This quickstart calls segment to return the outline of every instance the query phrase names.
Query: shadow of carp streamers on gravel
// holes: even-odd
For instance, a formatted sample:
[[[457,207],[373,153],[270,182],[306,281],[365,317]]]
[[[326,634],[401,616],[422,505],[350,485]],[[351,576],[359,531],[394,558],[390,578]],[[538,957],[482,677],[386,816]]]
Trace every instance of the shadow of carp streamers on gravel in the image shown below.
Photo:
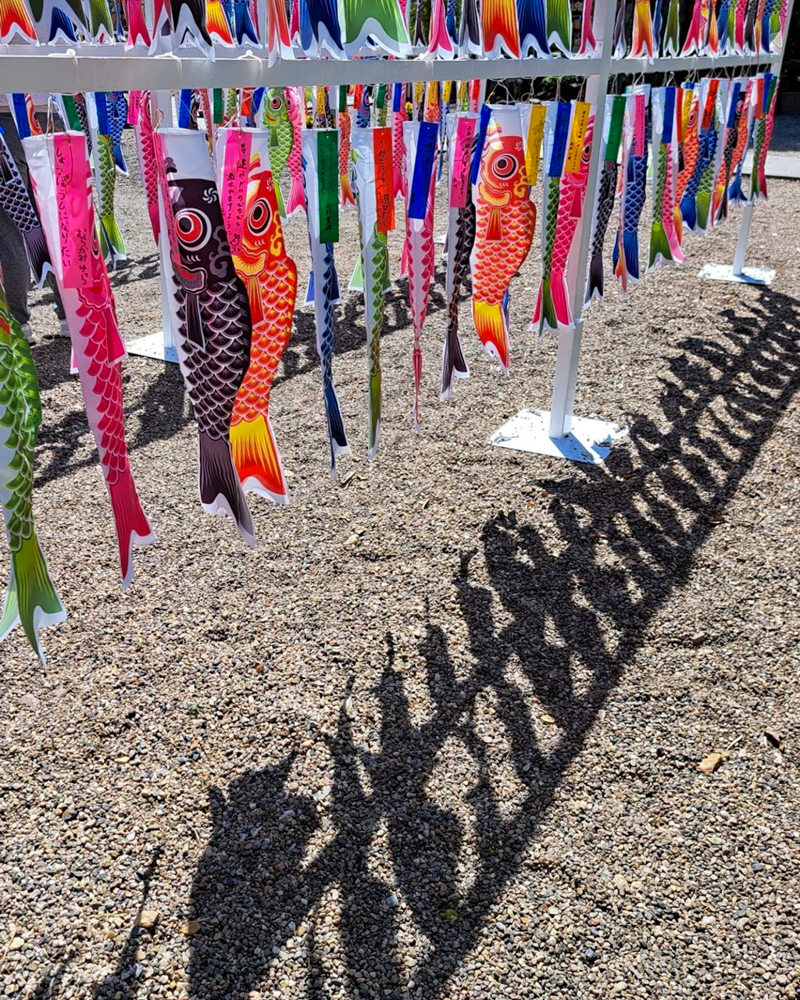
[[[319,813],[319,797],[289,784],[295,752],[260,770],[246,770],[224,790],[210,791],[213,830],[194,877],[189,915],[201,928],[191,940],[188,979],[191,1000],[245,1000],[253,991],[277,989],[272,962],[304,924],[306,963],[295,997],[315,998],[334,994],[361,998],[444,997],[450,980],[492,924],[492,909],[509,883],[521,874],[524,853],[536,838],[567,770],[582,750],[601,709],[628,666],[647,642],[646,632],[667,600],[688,582],[706,540],[800,386],[800,363],[796,353],[800,308],[794,299],[766,290],[740,314],[724,309],[717,318],[725,343],[688,335],[664,358],[660,420],[633,414],[630,450],[613,451],[605,466],[582,466],[565,478],[534,483],[548,492],[560,542],[555,548],[513,512],[498,512],[485,523],[474,548],[462,552],[453,580],[456,605],[467,631],[471,664],[453,661],[446,632],[429,618],[419,649],[430,702],[423,721],[416,724],[402,670],[395,667],[393,635],[387,635],[384,667],[376,687],[375,737],[367,748],[355,740],[351,681],[343,693],[334,733],[320,736],[333,763],[324,816]],[[477,721],[480,699],[491,693],[506,755],[522,791],[518,803],[500,802],[493,788],[494,751],[482,740]],[[475,768],[474,785],[450,790],[451,807],[430,800],[429,785],[447,741],[456,740]],[[337,892],[341,965],[320,961],[316,909],[328,893]],[[408,988],[397,901],[424,947]],[[544,745],[530,709],[536,701],[550,714],[557,736]],[[376,877],[369,860],[378,840],[390,858],[392,880]],[[478,872],[470,887],[459,882],[462,861]],[[489,586],[473,583],[480,563],[484,563]],[[471,831],[455,810],[458,804],[471,816]],[[536,694],[526,698],[522,682]]]

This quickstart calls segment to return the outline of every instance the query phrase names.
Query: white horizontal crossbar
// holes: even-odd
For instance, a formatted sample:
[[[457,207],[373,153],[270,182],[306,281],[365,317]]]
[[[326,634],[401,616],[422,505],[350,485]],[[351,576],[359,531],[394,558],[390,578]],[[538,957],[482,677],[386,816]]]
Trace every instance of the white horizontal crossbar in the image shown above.
[[[460,59],[450,60],[396,59],[330,60],[310,59],[282,60],[271,66],[261,54],[233,50],[218,52],[213,62],[198,54],[145,55],[125,51],[123,45],[107,45],[89,51],[46,51],[7,45],[0,57],[0,93],[21,92],[43,92],[64,93],[139,89],[168,90],[232,87],[296,86],[409,83],[452,80],[533,78],[575,76],[586,77],[599,75],[603,62],[601,57],[581,59]],[[628,58],[611,61],[610,73],[647,74],[711,69],[746,68],[780,63],[780,54],[749,56],[657,58],[652,61]]]

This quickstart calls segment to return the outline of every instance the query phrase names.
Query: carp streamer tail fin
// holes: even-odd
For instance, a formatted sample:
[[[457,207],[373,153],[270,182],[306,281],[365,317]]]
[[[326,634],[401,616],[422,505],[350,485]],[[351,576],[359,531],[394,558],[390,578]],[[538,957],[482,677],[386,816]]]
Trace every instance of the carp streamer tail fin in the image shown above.
[[[118,542],[120,564],[123,580],[123,589],[127,588],[133,577],[132,546],[144,546],[156,542],[156,537],[143,510],[130,470],[128,468],[115,483],[108,485]]]
[[[488,303],[479,299],[473,299],[473,319],[476,331],[485,351],[491,356],[497,359],[503,369],[507,374],[509,367],[509,342],[507,325],[504,313],[500,305]]]
[[[244,420],[232,425],[230,431],[231,449],[232,457],[245,493],[254,492],[266,497],[278,503],[285,504],[289,502],[289,493],[283,473],[280,457],[269,420],[262,415],[258,415],[253,421]]]
[[[231,454],[230,444],[227,439],[216,439],[201,431],[198,435],[199,447],[199,484],[201,503],[206,511],[220,515],[227,514],[232,517],[243,540],[252,547],[255,542],[255,532],[252,520]]]
[[[20,623],[31,645],[43,664],[45,660],[37,634],[41,627],[58,623],[66,619],[67,614],[50,578],[45,559],[34,531],[31,536],[22,541],[19,551],[12,553],[11,562],[11,576],[0,623],[0,642],[16,623]]]

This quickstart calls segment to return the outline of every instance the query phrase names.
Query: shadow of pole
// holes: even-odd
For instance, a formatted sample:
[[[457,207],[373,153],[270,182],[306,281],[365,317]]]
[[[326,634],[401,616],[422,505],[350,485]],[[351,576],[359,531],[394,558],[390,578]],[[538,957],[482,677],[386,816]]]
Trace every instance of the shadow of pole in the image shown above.
[[[304,994],[315,999],[343,986],[352,997],[401,998],[409,996],[391,884],[375,877],[368,860],[380,830],[386,830],[396,892],[408,907],[416,933],[428,940],[426,961],[413,972],[414,991],[437,997],[477,940],[501,891],[519,870],[522,852],[531,844],[568,766],[578,755],[603,703],[638,649],[655,614],[690,575],[696,555],[800,385],[797,345],[800,317],[795,300],[765,291],[746,317],[723,311],[714,341],[690,336],[677,344],[661,389],[662,429],[646,416],[633,416],[630,446],[614,451],[605,467],[587,467],[562,480],[537,484],[550,492],[554,541],[510,512],[496,514],[483,527],[478,548],[463,554],[453,581],[459,610],[467,628],[472,667],[460,681],[443,630],[429,621],[421,646],[432,707],[429,720],[415,725],[389,634],[385,668],[377,685],[379,752],[356,745],[346,690],[334,736],[326,740],[333,763],[330,810],[321,820],[313,797],[285,789],[293,758],[261,771],[247,771],[214,799],[212,836],[193,883],[190,908],[203,929],[192,945],[189,979],[192,999],[243,998],[262,983],[270,983],[288,938],[305,922],[309,950]],[[468,804],[474,823],[471,849],[478,877],[459,893],[457,871],[467,833],[456,813],[431,802],[426,791],[440,751],[449,739],[457,740],[473,763],[477,777],[472,787],[448,790]],[[480,697],[491,692],[516,777],[524,791],[522,804],[509,815],[493,792],[491,756],[477,726]],[[325,894],[339,898],[338,936],[344,956],[344,977],[316,957],[314,911]],[[544,709],[554,718],[559,738],[546,750],[538,741],[533,716]],[[252,924],[273,947],[264,949],[241,931]],[[484,567],[490,586],[474,584],[476,560]],[[326,843],[314,854],[310,845],[322,827]]]

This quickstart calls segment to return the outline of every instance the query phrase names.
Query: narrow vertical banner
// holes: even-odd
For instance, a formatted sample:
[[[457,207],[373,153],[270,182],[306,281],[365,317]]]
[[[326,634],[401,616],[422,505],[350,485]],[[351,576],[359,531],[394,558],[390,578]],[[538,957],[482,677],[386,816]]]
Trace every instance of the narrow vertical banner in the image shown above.
[[[88,284],[88,267],[92,252],[92,241],[94,234],[92,230],[81,226],[73,207],[73,199],[69,197],[56,198],[61,266],[60,281],[68,288],[85,288]],[[67,137],[62,133],[54,135],[53,148],[53,164],[57,191],[64,193],[79,187],[75,180],[72,158],[74,146],[64,141]]]
[[[477,183],[486,137],[488,127],[491,116],[491,110],[490,105],[486,104],[481,107],[478,129],[478,137],[475,146],[472,164],[471,181],[473,185]]]
[[[548,164],[547,174],[551,177],[560,177],[563,171],[563,166],[568,143],[569,131],[569,125],[571,114],[571,106],[569,102],[557,102],[554,130],[552,138],[552,147]]]
[[[578,173],[581,167],[585,137],[591,106],[588,102],[576,102],[574,108],[569,142],[565,168],[565,173]]]
[[[408,213],[410,218],[419,219],[424,219],[426,214],[431,176],[435,159],[439,127],[438,122],[421,122],[417,144],[417,149],[410,189]]]
[[[191,104],[193,91],[190,89],[182,89],[180,93],[179,120],[178,121],[179,127],[184,128],[191,128]]]
[[[339,241],[338,159],[339,155],[339,131],[335,129],[328,130],[319,129],[314,131],[317,142],[317,184],[319,219],[319,242],[324,243],[335,243]]]
[[[477,123],[476,117],[463,115],[457,119],[451,161],[451,183],[449,208],[463,208],[467,205],[470,183],[470,173],[472,145]]]
[[[541,151],[546,113],[546,105],[540,104],[530,106],[530,117],[528,127],[526,143],[526,170],[529,184],[533,186],[537,181],[541,155]]]
[[[239,128],[228,129],[224,153],[222,193],[223,211],[231,253],[236,255],[241,254],[247,206],[247,192],[251,155],[252,132]]]
[[[645,152],[646,134],[646,97],[644,93],[637,93],[634,97],[634,140],[633,155],[637,157],[643,156]]]
[[[373,145],[375,169],[375,188],[377,215],[377,228],[380,233],[387,233],[396,227],[393,190],[392,130],[388,126],[373,129]]]
[[[213,88],[212,108],[213,124],[216,125],[222,125],[224,120],[223,94],[221,88]]]

